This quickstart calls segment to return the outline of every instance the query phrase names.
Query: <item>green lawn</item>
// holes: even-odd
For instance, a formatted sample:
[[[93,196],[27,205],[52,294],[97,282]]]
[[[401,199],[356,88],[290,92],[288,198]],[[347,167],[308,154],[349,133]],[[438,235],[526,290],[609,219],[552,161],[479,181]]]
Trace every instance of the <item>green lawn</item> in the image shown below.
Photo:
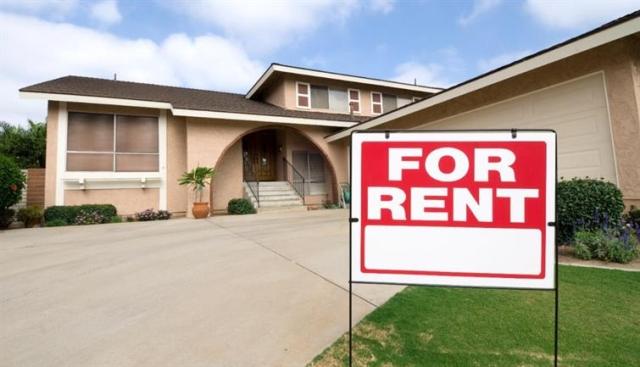
[[[354,366],[553,366],[553,292],[448,288],[408,287],[364,319],[354,330]],[[562,266],[559,271],[560,287],[560,366],[628,367],[640,365],[640,273]],[[311,363],[313,367],[347,365],[347,339],[344,335]]]

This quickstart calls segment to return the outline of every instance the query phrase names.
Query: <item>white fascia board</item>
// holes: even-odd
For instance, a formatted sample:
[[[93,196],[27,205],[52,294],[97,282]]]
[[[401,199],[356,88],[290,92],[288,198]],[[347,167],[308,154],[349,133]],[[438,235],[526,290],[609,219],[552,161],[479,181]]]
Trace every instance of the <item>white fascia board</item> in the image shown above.
[[[333,73],[292,67],[281,65],[272,65],[249,91],[244,97],[248,99],[252,97],[255,93],[269,78],[275,71],[298,75],[323,78],[342,81],[391,88],[428,93],[440,93],[443,89],[403,83],[399,82],[387,81]]]
[[[20,97],[32,99],[42,99],[56,101],[111,105],[134,107],[139,107],[170,110],[174,116],[179,116],[222,119],[244,121],[251,121],[275,123],[305,125],[323,126],[349,128],[357,124],[354,122],[290,117],[266,115],[223,112],[185,109],[174,109],[170,103],[125,99],[59,94],[28,92],[20,92]]]
[[[180,116],[204,118],[221,119],[229,120],[252,121],[287,124],[308,125],[320,126],[341,127],[351,127],[357,124],[354,122],[328,120],[301,118],[280,116],[249,114],[224,112],[208,111],[184,109],[173,109],[172,111],[175,116]]]
[[[65,102],[71,102],[95,104],[112,105],[161,109],[171,109],[172,107],[171,103],[128,99],[114,98],[87,96],[61,94],[30,92],[19,92],[21,98],[34,99],[42,99]]]
[[[359,131],[373,128],[393,120],[416,112],[450,100],[486,87],[557,61],[622,38],[640,32],[640,18],[635,18],[629,21],[580,39],[509,67],[495,72],[468,83],[447,90],[409,106],[368,121],[350,129],[347,129],[325,138],[326,141],[331,142],[348,137],[354,131]]]

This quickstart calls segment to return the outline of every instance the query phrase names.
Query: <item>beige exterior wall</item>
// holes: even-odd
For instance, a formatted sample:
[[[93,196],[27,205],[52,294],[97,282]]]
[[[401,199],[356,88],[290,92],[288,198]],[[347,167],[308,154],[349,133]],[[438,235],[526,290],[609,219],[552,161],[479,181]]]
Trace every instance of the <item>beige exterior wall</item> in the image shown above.
[[[158,209],[159,189],[107,189],[85,190],[65,190],[64,205],[70,205],[93,204],[113,204],[117,209],[119,215],[130,215],[149,208]]]
[[[57,157],[57,145],[58,123],[58,111],[59,103],[54,101],[49,101],[48,106],[46,122],[47,122],[46,151],[45,185],[45,198],[44,203],[45,207],[51,206],[55,205],[56,181]]]
[[[373,116],[371,109],[371,101],[370,94],[372,91],[395,95],[399,97],[411,99],[414,97],[424,98],[430,94],[422,92],[409,92],[401,89],[380,87],[372,89],[372,86],[364,84],[357,84],[303,76],[287,75],[274,81],[265,94],[265,100],[270,103],[287,109],[336,113],[327,109],[302,108],[302,109],[297,108],[296,101],[296,82],[301,82],[343,89],[356,89],[360,90],[360,113],[357,115],[368,116]]]
[[[429,123],[470,111],[521,95],[600,71],[604,73],[606,93],[618,182],[628,204],[640,201],[640,151],[638,147],[640,140],[640,122],[638,96],[638,70],[640,42],[637,36],[628,38],[585,52],[490,86],[477,91],[424,110],[399,118],[380,127],[380,129],[408,129],[420,126],[427,127]]]
[[[212,191],[205,192],[204,197],[212,201],[212,211],[224,211],[230,198],[242,197],[242,165],[241,138],[248,133],[265,128],[292,129],[310,140],[324,155],[335,171],[336,182],[345,182],[347,177],[346,166],[346,147],[342,144],[328,144],[323,138],[336,130],[332,128],[302,125],[288,126],[262,123],[193,118],[187,118],[186,122],[187,128],[187,170],[200,165],[215,167],[216,173],[213,183]],[[192,204],[194,195],[188,195],[188,209]]]
[[[185,216],[188,209],[187,203],[188,188],[178,184],[178,180],[187,169],[186,126],[186,121],[184,117],[175,117],[168,111],[167,124],[167,209],[177,216]]]

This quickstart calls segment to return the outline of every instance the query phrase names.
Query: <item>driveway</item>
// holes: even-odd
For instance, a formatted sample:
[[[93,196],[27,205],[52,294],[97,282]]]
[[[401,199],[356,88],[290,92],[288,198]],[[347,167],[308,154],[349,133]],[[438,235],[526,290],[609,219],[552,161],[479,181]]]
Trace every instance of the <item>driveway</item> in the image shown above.
[[[303,366],[348,328],[348,239],[347,212],[343,210],[277,213],[244,216],[222,216],[200,221],[185,219],[155,222],[15,230],[0,233],[0,366]],[[358,320],[401,288],[391,286],[357,285],[354,299],[354,321]]]

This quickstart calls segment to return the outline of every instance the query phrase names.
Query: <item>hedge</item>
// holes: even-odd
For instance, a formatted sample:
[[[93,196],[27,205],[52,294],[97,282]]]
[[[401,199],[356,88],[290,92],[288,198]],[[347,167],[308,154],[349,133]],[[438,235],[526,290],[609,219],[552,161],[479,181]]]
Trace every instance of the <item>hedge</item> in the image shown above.
[[[621,191],[612,183],[601,180],[585,178],[586,179],[574,179],[559,182],[557,186],[557,198],[558,244],[572,243],[576,231],[585,230],[590,231],[600,229],[604,226],[614,226],[620,223],[624,207]]]
[[[255,209],[250,201],[246,199],[242,198],[231,199],[228,203],[227,212],[230,214],[251,214],[256,213],[256,209]]]
[[[86,205],[72,206],[52,206],[45,209],[44,216],[45,224],[54,221],[58,222],[63,221],[67,224],[74,224],[80,212],[86,213],[90,213],[94,212],[105,218],[111,219],[113,217],[117,215],[117,211],[114,205],[108,204],[84,204]]]

